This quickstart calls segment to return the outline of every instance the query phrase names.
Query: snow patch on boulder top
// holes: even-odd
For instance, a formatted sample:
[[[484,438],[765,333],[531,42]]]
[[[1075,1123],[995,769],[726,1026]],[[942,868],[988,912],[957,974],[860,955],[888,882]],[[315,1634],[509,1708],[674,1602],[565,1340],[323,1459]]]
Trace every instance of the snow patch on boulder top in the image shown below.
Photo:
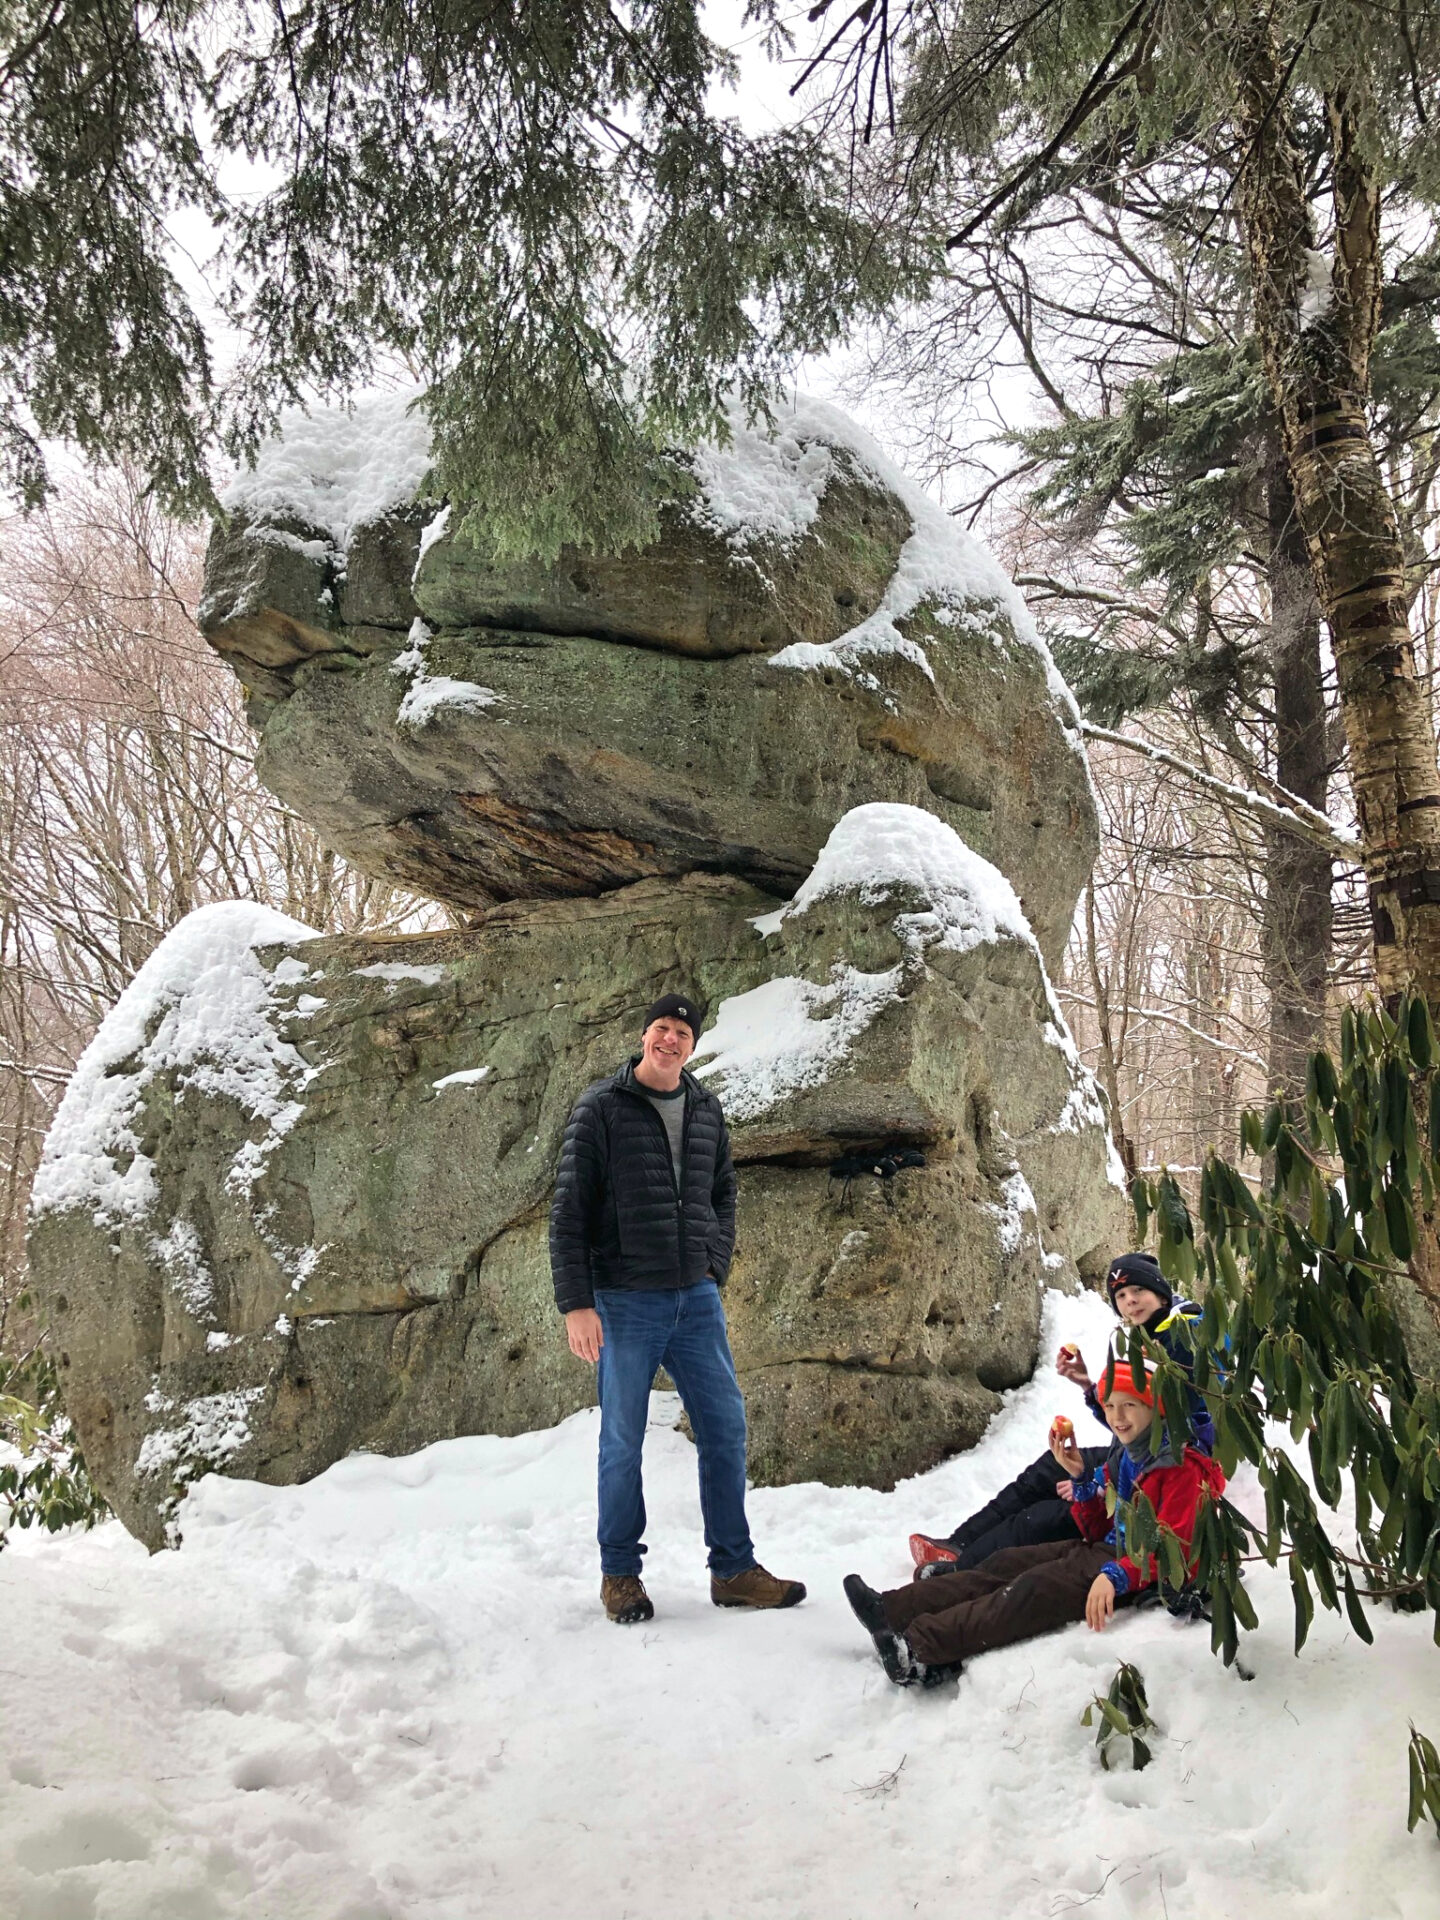
[[[698,488],[687,511],[739,551],[759,542],[793,545],[813,525],[826,489],[840,470],[858,471],[902,501],[913,527],[880,605],[867,619],[829,644],[796,643],[771,656],[773,664],[794,669],[857,672],[865,655],[896,653],[934,677],[922,642],[901,632],[899,624],[927,605],[937,619],[973,617],[976,603],[994,605],[1007,619],[1018,641],[1041,656],[1050,693],[1079,753],[1079,710],[1018,590],[993,555],[883,452],[876,440],[834,404],[804,395],[779,394],[770,402],[770,418],[748,423],[738,405],[731,410],[726,443],[703,442],[687,455]],[[423,388],[362,396],[351,408],[286,409],[276,434],[260,447],[254,466],[239,473],[220,496],[222,507],[257,522],[296,521],[322,529],[342,553],[358,527],[410,502],[422,491],[432,462]],[[427,546],[449,525],[447,507],[424,530]]]
[[[834,827],[812,870],[789,904],[752,922],[764,937],[776,933],[827,899],[849,892],[864,906],[896,905],[895,929],[905,950],[905,962],[887,971],[867,974],[848,964],[837,964],[824,984],[793,976],[778,977],[749,992],[723,1000],[696,1050],[694,1072],[718,1077],[727,1113],[736,1122],[752,1121],[798,1091],[819,1086],[844,1067],[856,1043],[886,1007],[903,997],[907,972],[924,964],[926,953],[937,946],[958,953],[1011,938],[1030,948],[1045,983],[1049,1012],[1069,1043],[1071,1078],[1089,1085],[1045,973],[1038,945],[1010,882],[944,822],[920,808],[891,803],[869,803],[848,811]]]
[[[875,482],[891,491],[907,509],[913,528],[879,608],[853,629],[825,646],[799,642],[771,656],[771,664],[805,670],[829,668],[851,671],[866,654],[893,652],[912,659],[928,674],[932,673],[921,642],[901,634],[898,624],[928,604],[945,625],[945,614],[972,614],[976,603],[994,604],[1007,618],[1018,640],[1041,656],[1049,689],[1074,746],[1082,754],[1079,709],[1018,589],[992,554],[883,452],[878,443],[841,410],[824,401],[796,395],[773,406],[777,431],[799,446],[816,441],[844,449]],[[742,471],[764,472],[765,460],[758,448],[766,443],[759,431],[735,426],[730,450]],[[746,491],[737,478],[730,480],[726,499],[743,499]]]
[[[817,903],[840,892],[854,892],[864,905],[882,904],[899,891],[907,891],[928,900],[941,944],[958,952],[1008,936],[1039,950],[1014,887],[996,867],[974,851],[951,826],[921,808],[877,801],[851,809],[836,824],[809,875],[786,907],[755,922],[762,932],[776,931],[789,918],[807,913]]]
[[[731,420],[731,439],[727,445],[704,444],[693,451],[690,464],[700,490],[691,509],[696,520],[722,534],[735,547],[742,548],[760,539],[774,539],[788,546],[805,533],[815,520],[835,466],[830,434],[817,438],[797,411],[778,421],[772,433],[762,421],[750,426],[738,410]]]
[[[302,1111],[294,1097],[315,1071],[278,1035],[272,1016],[273,976],[267,973],[254,949],[271,944],[293,945],[319,937],[313,929],[266,906],[229,901],[196,909],[168,934],[141,968],[80,1058],[49,1131],[33,1187],[32,1215],[83,1207],[102,1225],[139,1224],[159,1197],[152,1164],[134,1127],[146,1087],[158,1075],[174,1073],[180,1096],[188,1089],[233,1099],[274,1137],[288,1130]]]
[[[421,491],[430,467],[430,432],[422,406],[423,389],[414,387],[359,397],[351,407],[289,408],[281,413],[277,433],[261,445],[253,467],[241,470],[219,496],[222,508],[257,521],[296,520],[324,530],[335,547],[344,552],[358,527],[410,502]]]
[[[1020,593],[993,555],[885,454],[875,439],[835,405],[793,393],[772,400],[769,419],[747,423],[740,408],[732,408],[727,445],[703,444],[689,456],[699,490],[690,510],[698,521],[717,530],[736,548],[767,539],[790,545],[812,526],[827,486],[842,465],[858,471],[902,501],[913,527],[880,605],[866,620],[826,645],[799,642],[771,655],[771,665],[796,669],[856,671],[864,656],[890,652],[908,658],[930,677],[934,676],[922,643],[898,626],[927,605],[941,625],[973,614],[977,603],[994,605],[1006,616],[1017,639],[1041,657],[1050,691],[1072,744],[1081,754],[1079,709]],[[837,449],[850,458],[837,463]]]
[[[1033,957],[1045,1003],[1039,1038],[1062,1057],[1067,1090],[1044,1131],[1051,1135],[1099,1135],[1105,1143],[1107,1181],[1123,1193],[1126,1184],[1097,1084],[1081,1060],[1023,908],[1010,882],[947,824],[919,807],[872,802],[848,811],[835,826],[809,875],[788,904],[750,922],[767,939],[789,928],[801,935],[806,916],[825,902],[847,894],[863,906],[889,908],[903,958],[888,971],[865,972],[845,961],[836,962],[823,983],[790,973],[721,1003],[694,1056],[694,1071],[715,1087],[734,1123],[754,1123],[797,1094],[820,1088],[847,1069],[857,1046],[885,1009],[907,998],[936,952],[962,953],[1008,941],[1020,942]]]

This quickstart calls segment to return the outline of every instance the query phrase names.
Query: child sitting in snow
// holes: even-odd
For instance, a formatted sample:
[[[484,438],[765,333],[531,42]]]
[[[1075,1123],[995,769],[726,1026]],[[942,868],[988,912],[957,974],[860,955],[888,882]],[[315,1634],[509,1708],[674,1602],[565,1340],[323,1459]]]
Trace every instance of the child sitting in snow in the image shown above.
[[[917,1568],[939,1572],[977,1566],[1002,1549],[1054,1541],[1068,1541],[1073,1537],[1069,1513],[1058,1493],[1056,1464],[1048,1450],[947,1537],[912,1533],[909,1547]],[[1193,1355],[1183,1325],[1193,1330],[1201,1319],[1201,1308],[1176,1296],[1152,1254],[1130,1251],[1113,1259],[1106,1278],[1107,1295],[1121,1325],[1115,1336],[1115,1359],[1125,1359],[1129,1330],[1140,1328],[1188,1372],[1193,1368]],[[1062,1347],[1055,1363],[1062,1377],[1084,1389],[1086,1403],[1101,1424],[1107,1424],[1092,1382],[1075,1347]],[[1201,1395],[1192,1388],[1188,1400],[1194,1443],[1205,1453],[1213,1451],[1213,1423]],[[1106,1447],[1083,1448],[1085,1471],[1104,1464]]]
[[[1103,1631],[1117,1605],[1156,1583],[1157,1572],[1153,1557],[1143,1566],[1128,1554],[1117,1503],[1145,1494],[1161,1522],[1177,1535],[1191,1567],[1190,1551],[1201,1496],[1219,1497],[1226,1477],[1212,1457],[1188,1445],[1177,1452],[1163,1428],[1160,1449],[1151,1452],[1151,1430],[1156,1416],[1150,1379],[1141,1387],[1128,1365],[1113,1361],[1099,1388],[1105,1418],[1114,1436],[1103,1470],[1088,1476],[1073,1438],[1056,1438],[1051,1450],[1067,1480],[1071,1516],[1081,1538],[1000,1550],[978,1568],[948,1572],[883,1593],[871,1590],[857,1574],[848,1575],[843,1584],[850,1605],[872,1638],[887,1675],[898,1684],[932,1684],[957,1671],[967,1658],[1084,1619],[1093,1630]]]

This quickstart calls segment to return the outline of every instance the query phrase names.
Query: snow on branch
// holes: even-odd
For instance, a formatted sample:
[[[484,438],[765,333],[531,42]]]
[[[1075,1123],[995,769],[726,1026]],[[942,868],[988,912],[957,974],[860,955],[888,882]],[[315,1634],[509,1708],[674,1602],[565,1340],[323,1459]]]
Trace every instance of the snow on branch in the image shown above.
[[[1357,863],[1360,849],[1358,834],[1335,823],[1317,809],[1276,783],[1269,783],[1276,800],[1213,775],[1159,746],[1082,720],[1082,732],[1086,738],[1103,741],[1165,765],[1206,790],[1268,824],[1307,839],[1350,866]]]
[[[65,1085],[70,1079],[74,1069],[61,1066],[52,1066],[19,1061],[8,1058],[0,1058],[0,1071],[14,1072],[22,1077]]]
[[[1040,592],[1053,599],[1085,603],[1140,619],[1159,628],[1181,643],[1188,645],[1191,637],[1176,623],[1151,606],[1098,587],[1080,587],[1061,581],[1050,575],[1031,572],[1019,572],[1014,577],[1016,586]]]

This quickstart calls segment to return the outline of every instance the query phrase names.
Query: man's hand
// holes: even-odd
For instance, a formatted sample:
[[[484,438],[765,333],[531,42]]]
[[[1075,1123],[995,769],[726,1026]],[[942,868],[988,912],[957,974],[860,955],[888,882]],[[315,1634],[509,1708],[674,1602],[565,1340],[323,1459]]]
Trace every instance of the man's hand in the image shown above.
[[[1100,1572],[1095,1578],[1087,1596],[1085,1615],[1087,1625],[1096,1632],[1103,1632],[1113,1615],[1116,1595],[1114,1586],[1107,1574]]]
[[[1086,1370],[1082,1359],[1075,1348],[1068,1346],[1062,1346],[1057,1355],[1056,1368],[1062,1378],[1080,1387],[1082,1391],[1088,1390],[1093,1384]]]
[[[569,1348],[575,1356],[591,1364],[597,1363],[604,1341],[602,1323],[595,1309],[591,1307],[571,1310],[564,1315]]]
[[[1085,1473],[1085,1464],[1083,1456],[1073,1439],[1066,1441],[1058,1439],[1052,1441],[1050,1450],[1054,1459],[1072,1479],[1082,1478]]]

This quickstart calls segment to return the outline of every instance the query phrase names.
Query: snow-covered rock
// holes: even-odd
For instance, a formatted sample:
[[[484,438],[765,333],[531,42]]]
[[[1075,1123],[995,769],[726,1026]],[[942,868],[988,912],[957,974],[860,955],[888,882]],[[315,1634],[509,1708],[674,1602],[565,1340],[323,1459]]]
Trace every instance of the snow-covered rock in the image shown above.
[[[136,1127],[147,1090],[157,1077],[166,1075],[198,1093],[223,1097],[260,1130],[260,1138],[245,1140],[244,1166],[253,1165],[294,1123],[302,1110],[297,1098],[313,1072],[276,1027],[272,995],[279,982],[256,958],[258,945],[300,944],[316,937],[314,930],[265,906],[228,901],[198,909],[187,917],[146,961],[77,1064],[50,1128],[30,1201],[35,1215],[75,1208],[90,1212],[97,1228],[141,1223],[151,1216],[158,1196],[153,1161]]]
[[[714,1009],[694,1065],[726,1104],[741,1172],[739,1249],[727,1296],[757,1479],[891,1482],[976,1439],[1003,1388],[1026,1378],[1034,1361],[1042,1285],[1101,1267],[1123,1229],[1099,1101],[1075,1054],[1014,889],[945,824],[919,808],[871,803],[842,818],[788,907],[727,875],[644,882],[589,900],[511,904],[476,929],[397,940],[315,938],[292,922],[239,907],[204,909],[165,941],[97,1036],[58,1115],[38,1181],[30,1260],[63,1356],[67,1403],[93,1471],[127,1525],[154,1545],[173,1532],[181,1494],[205,1470],[298,1481],[358,1448],[398,1454],[455,1434],[531,1430],[589,1401],[594,1374],[568,1355],[550,1297],[545,1218],[561,1131],[574,1097],[630,1051],[645,1006],[682,979]],[[885,1180],[829,1176],[840,1155],[916,1148],[927,1163]]]
[[[347,553],[358,530],[412,501],[423,491],[430,465],[429,433],[418,390],[403,388],[370,396],[355,408],[286,409],[280,432],[267,442],[254,468],[240,470],[220,496],[227,513],[244,516],[259,527],[295,520],[320,529],[327,546],[336,553]]]
[[[697,869],[734,873],[783,897],[795,890],[839,816],[867,800],[919,805],[942,819],[1009,878],[1049,961],[1057,962],[1097,843],[1096,818],[1074,704],[1018,594],[994,558],[835,408],[810,399],[778,403],[771,424],[735,422],[730,444],[692,450],[693,496],[665,513],[663,537],[642,552],[562,554],[556,562],[494,562],[468,539],[462,515],[424,493],[423,418],[388,396],[368,407],[296,417],[232,487],[210,551],[200,626],[251,691],[265,781],[355,863],[472,910],[510,899],[582,894]]]
[[[185,924],[158,953],[96,1039],[53,1133],[38,1185],[31,1261],[63,1344],[67,1400],[92,1467],[128,1525],[154,1544],[173,1531],[180,1495],[203,1470],[302,1480],[357,1447],[399,1453],[457,1433],[525,1431],[588,1399],[594,1379],[559,1342],[549,1295],[545,1216],[564,1116],[583,1085],[619,1064],[648,1002],[681,979],[717,1009],[697,1066],[725,1100],[745,1174],[731,1310],[759,1478],[890,1481],[974,1440],[1002,1389],[1033,1365],[1041,1278],[1087,1273],[1123,1232],[1100,1105],[1048,986],[1097,844],[1097,820],[1075,707],[1019,597],[995,561],[833,407],[790,399],[767,421],[680,456],[694,483],[650,549],[496,565],[470,541],[461,512],[430,492],[423,408],[395,394],[353,410],[296,415],[229,491],[208,559],[200,626],[250,688],[265,782],[358,866],[485,915],[475,930],[403,943],[320,939],[243,915]],[[830,1181],[836,1159],[893,1146],[927,1157],[892,1183]]]

